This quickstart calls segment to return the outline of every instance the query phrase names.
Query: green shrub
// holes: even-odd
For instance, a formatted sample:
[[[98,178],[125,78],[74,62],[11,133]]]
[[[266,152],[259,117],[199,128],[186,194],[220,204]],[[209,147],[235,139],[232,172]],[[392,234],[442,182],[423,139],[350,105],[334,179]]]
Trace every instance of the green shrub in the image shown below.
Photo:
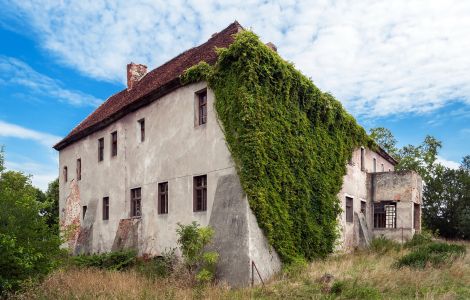
[[[461,245],[451,244],[436,242],[432,242],[424,245],[413,248],[411,252],[398,259],[395,265],[398,268],[406,267],[415,268],[424,268],[427,266],[431,266],[436,267],[451,263],[457,258],[465,255],[466,251],[465,246]]]
[[[385,254],[391,251],[398,251],[401,249],[401,245],[397,242],[386,238],[383,236],[379,236],[381,237],[375,238],[371,241],[370,247],[369,245],[371,251],[380,254]]]
[[[74,265],[82,267],[93,267],[101,269],[112,270],[121,270],[126,269],[135,264],[136,260],[136,251],[132,250],[124,251],[112,252],[100,254],[84,255],[79,255],[72,258]]]
[[[433,236],[431,232],[427,231],[422,231],[421,233],[417,234],[415,234],[411,240],[407,241],[404,245],[405,248],[412,248],[425,245],[431,243],[433,240]]]
[[[47,217],[40,213],[46,208],[45,204],[40,202],[40,193],[32,185],[30,177],[18,172],[4,170],[3,163],[3,151],[0,146],[0,275],[0,298],[3,293],[20,289],[27,282],[36,282],[45,276],[58,265],[61,252],[59,248],[61,242],[56,230],[48,226]]]
[[[137,264],[136,269],[139,273],[152,280],[161,277],[166,277],[170,275],[174,270],[177,263],[177,257],[175,253],[175,248],[171,249],[163,252],[161,256],[152,257],[148,259],[139,260]]]
[[[211,281],[215,278],[215,270],[218,259],[218,253],[213,251],[206,251],[205,248],[211,242],[214,232],[212,228],[208,227],[202,227],[195,221],[188,225],[183,225],[179,223],[177,228],[178,240],[184,261],[188,269],[192,274],[196,273],[195,279],[200,285]]]
[[[340,280],[334,282],[331,288],[330,293],[334,294],[338,296],[343,299],[381,299],[381,295],[379,291],[375,288],[370,286],[360,284],[356,281],[348,280]]]
[[[218,60],[214,66],[202,63],[188,69],[182,77],[184,83],[206,80],[215,94],[215,109],[222,126],[228,146],[233,158],[244,190],[258,223],[269,241],[284,262],[288,263],[299,257],[309,260],[325,256],[333,251],[337,236],[337,217],[341,210],[337,195],[341,189],[343,177],[346,173],[346,165],[354,149],[362,145],[373,147],[373,142],[355,120],[332,95],[321,91],[305,76],[260,41],[256,35],[248,31],[242,31],[235,36],[235,40],[228,48],[218,49]]]

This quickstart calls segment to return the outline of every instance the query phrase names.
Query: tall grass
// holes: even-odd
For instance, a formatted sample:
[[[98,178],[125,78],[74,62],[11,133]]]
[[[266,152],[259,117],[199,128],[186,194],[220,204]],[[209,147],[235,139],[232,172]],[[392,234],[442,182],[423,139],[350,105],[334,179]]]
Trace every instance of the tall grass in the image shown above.
[[[468,256],[458,256],[452,264],[445,264],[435,268],[418,269],[408,268],[397,269],[392,267],[395,262],[412,250],[405,249],[401,251],[390,251],[384,256],[368,251],[332,256],[324,260],[314,262],[298,270],[297,276],[292,276],[292,270],[282,273],[267,283],[265,288],[260,287],[237,289],[231,289],[222,282],[210,285],[201,291],[196,291],[187,273],[178,270],[168,277],[149,278],[133,269],[121,272],[88,268],[61,270],[52,274],[39,286],[32,288],[25,293],[14,296],[19,299],[192,299],[196,298],[209,299],[376,299],[470,299],[470,260]],[[329,287],[325,289],[325,283],[320,280],[325,273],[332,274],[334,278]],[[468,242],[464,247],[469,248]]]

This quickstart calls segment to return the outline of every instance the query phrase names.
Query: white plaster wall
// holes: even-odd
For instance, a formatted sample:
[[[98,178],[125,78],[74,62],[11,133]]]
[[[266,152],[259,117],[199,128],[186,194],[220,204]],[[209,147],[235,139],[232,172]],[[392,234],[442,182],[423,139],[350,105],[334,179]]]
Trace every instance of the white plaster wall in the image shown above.
[[[346,216],[345,212],[346,206],[346,196],[353,198],[353,211],[359,214],[361,207],[361,201],[366,201],[366,219],[369,225],[371,225],[371,218],[372,206],[369,195],[368,177],[367,174],[373,171],[373,162],[375,157],[377,165],[377,172],[381,172],[383,163],[385,172],[394,171],[394,165],[389,162],[375,151],[365,148],[364,168],[361,170],[361,147],[353,151],[351,162],[347,166],[347,173],[343,178],[343,187],[338,195],[343,212],[340,216],[339,225],[340,237],[337,244],[337,250],[343,250],[350,249],[358,244],[357,228],[358,222],[354,214],[354,222],[346,222]]]
[[[130,189],[138,187],[142,188],[142,222],[139,233],[141,253],[160,254],[165,248],[176,247],[176,224],[180,222],[186,224],[196,220],[203,226],[208,225],[218,176],[236,172],[213,108],[214,98],[212,91],[208,90],[208,119],[205,125],[195,126],[194,116],[195,110],[195,93],[206,87],[204,81],[183,87],[134,112],[129,114],[102,130],[94,133],[60,151],[59,159],[60,173],[60,208],[62,213],[66,198],[69,194],[71,180],[75,180],[76,159],[82,158],[82,179],[78,182],[81,206],[88,205],[93,201],[98,202],[93,234],[93,250],[98,251],[110,251],[120,219],[130,218]],[[208,195],[206,212],[193,212],[193,176],[207,174]],[[157,214],[157,196],[158,182],[169,182],[169,212],[165,215]],[[110,200],[110,216],[108,221],[102,220],[102,198],[107,196]],[[118,131],[118,156],[111,157],[111,140],[110,136],[113,131]],[[104,158],[103,162],[98,162],[98,138],[105,138]],[[137,121],[145,117],[145,142],[140,142],[140,128]],[[64,182],[62,171],[64,166],[68,166],[68,183]]]

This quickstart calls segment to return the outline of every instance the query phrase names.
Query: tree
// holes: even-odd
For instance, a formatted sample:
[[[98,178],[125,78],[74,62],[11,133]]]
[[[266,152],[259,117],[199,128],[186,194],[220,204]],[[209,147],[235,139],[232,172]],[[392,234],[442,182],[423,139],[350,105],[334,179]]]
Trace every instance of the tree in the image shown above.
[[[45,205],[38,200],[38,189],[32,186],[30,177],[16,171],[5,171],[3,163],[3,152],[0,152],[0,201],[1,205],[0,214],[0,294],[6,291],[18,289],[25,280],[37,280],[46,274],[55,267],[59,253],[60,239],[56,231],[52,230],[46,223],[46,218],[41,213]]]
[[[45,194],[45,200],[44,202],[46,206],[43,212],[47,220],[46,221],[49,227],[54,228],[58,231],[59,225],[59,180],[58,178],[48,184],[48,189]]]
[[[455,238],[470,239],[470,172],[465,166],[465,157],[459,169],[452,169],[439,165],[435,169],[434,176],[430,177],[424,187],[423,196],[424,200],[423,211],[423,220],[426,227],[434,231],[438,231],[442,237]]]
[[[390,130],[386,128],[382,127],[376,127],[378,128],[374,128],[370,129],[370,136],[377,144],[391,155],[395,157],[397,156],[397,141]]]

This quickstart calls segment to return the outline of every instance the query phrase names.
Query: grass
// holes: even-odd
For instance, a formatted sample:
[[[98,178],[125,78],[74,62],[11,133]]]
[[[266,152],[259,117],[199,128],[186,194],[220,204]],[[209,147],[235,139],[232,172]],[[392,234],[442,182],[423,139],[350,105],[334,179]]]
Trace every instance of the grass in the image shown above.
[[[400,259],[414,250],[409,248],[395,251],[395,247],[390,247],[393,251],[384,252],[360,251],[349,254],[335,255],[321,261],[317,261],[302,267],[287,270],[268,282],[265,288],[260,287],[237,289],[231,289],[223,283],[209,286],[202,290],[193,288],[193,283],[184,272],[178,271],[167,277],[152,278],[141,273],[135,268],[121,272],[88,268],[73,268],[59,270],[49,276],[43,283],[15,296],[18,299],[192,299],[196,298],[207,299],[377,299],[470,299],[470,256],[458,255],[453,262],[435,267],[427,266],[418,269],[407,267],[397,269],[392,266]],[[334,276],[331,282],[322,281],[323,274],[330,274]],[[465,243],[465,247],[470,249],[470,243]]]

